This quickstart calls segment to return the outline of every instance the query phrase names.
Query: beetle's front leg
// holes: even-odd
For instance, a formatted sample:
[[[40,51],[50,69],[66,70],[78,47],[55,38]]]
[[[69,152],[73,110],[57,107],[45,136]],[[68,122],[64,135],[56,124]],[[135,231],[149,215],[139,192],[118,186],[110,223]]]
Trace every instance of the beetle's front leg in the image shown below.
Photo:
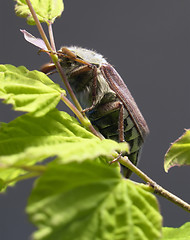
[[[75,77],[81,74],[82,74],[92,71],[92,76],[93,74],[92,79],[92,105],[89,107],[82,110],[82,114],[83,113],[87,112],[91,110],[95,107],[96,103],[97,85],[97,67],[93,65],[84,65],[80,67],[76,69],[75,69],[70,73],[70,77]]]
[[[94,109],[94,108],[96,105],[96,98],[97,90],[96,92],[97,88],[97,68],[96,66],[92,66],[93,75],[92,90],[92,105],[88,108],[83,109],[82,113],[83,112],[84,113],[89,111],[93,109]]]

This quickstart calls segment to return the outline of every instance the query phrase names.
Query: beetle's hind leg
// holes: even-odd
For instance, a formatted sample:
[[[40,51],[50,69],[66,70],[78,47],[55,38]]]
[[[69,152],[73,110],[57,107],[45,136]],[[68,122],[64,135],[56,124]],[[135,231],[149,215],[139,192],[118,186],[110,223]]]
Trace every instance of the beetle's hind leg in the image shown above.
[[[119,142],[123,142],[125,141],[124,136],[124,106],[122,102],[120,102],[119,107],[119,113],[118,126],[119,138]]]
[[[118,128],[119,142],[125,142],[124,135],[124,106],[122,102],[118,101],[117,104],[116,109],[115,107],[116,111],[118,107],[119,111],[119,115],[118,124]],[[123,152],[120,152],[116,158],[109,163],[112,163],[117,162],[120,158],[122,156]]]

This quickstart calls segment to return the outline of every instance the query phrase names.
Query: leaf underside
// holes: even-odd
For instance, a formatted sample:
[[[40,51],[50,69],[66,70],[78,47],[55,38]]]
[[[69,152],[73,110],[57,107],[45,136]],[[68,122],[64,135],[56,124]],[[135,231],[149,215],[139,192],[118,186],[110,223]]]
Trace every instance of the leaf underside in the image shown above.
[[[94,240],[108,240],[112,239],[123,240],[129,239],[138,240],[160,239],[161,225],[162,220],[159,211],[156,199],[151,193],[129,181],[131,180],[122,179],[118,170],[114,168],[110,168],[95,161],[85,161],[81,163],[69,163],[62,166],[56,166],[52,161],[43,176],[38,179],[33,190],[28,202],[27,211],[31,220],[39,229],[34,235],[34,240],[48,240],[52,239],[61,240],[61,239],[68,240],[72,239],[83,240],[93,239]]]
[[[167,152],[165,156],[164,165],[165,171],[168,172],[168,170],[172,167],[177,166],[190,165],[190,130],[186,130],[184,134],[178,139],[173,143]]]
[[[189,240],[190,238],[190,222],[188,222],[186,223],[179,228],[175,228],[165,227],[163,229],[163,236],[162,240]]]
[[[60,17],[64,9],[63,1],[61,0],[30,0],[38,18],[40,22],[53,23],[57,17]],[[34,26],[35,22],[27,5],[25,0],[16,0],[15,11],[17,15],[18,16],[22,17],[27,18],[27,23]]]
[[[11,104],[13,105],[14,110],[20,111],[29,112],[35,116],[38,117],[42,116],[56,107],[59,102],[61,98],[61,94],[65,94],[65,91],[62,89],[43,73],[36,70],[34,71],[30,71],[23,66],[17,67],[10,65],[0,65],[0,98],[4,99],[4,103]]]
[[[27,114],[20,117],[7,124],[2,124],[0,131],[0,179],[6,182],[24,173],[22,169],[23,166],[31,166],[50,157],[57,156],[57,160],[60,164],[72,161],[83,161],[87,159],[94,159],[101,156],[106,156],[111,160],[111,156],[116,150],[121,151],[128,151],[128,145],[124,143],[119,145],[116,141],[106,140],[102,141],[86,130],[77,122],[77,120],[71,117],[66,112],[61,112],[55,109],[44,116],[37,118]]]

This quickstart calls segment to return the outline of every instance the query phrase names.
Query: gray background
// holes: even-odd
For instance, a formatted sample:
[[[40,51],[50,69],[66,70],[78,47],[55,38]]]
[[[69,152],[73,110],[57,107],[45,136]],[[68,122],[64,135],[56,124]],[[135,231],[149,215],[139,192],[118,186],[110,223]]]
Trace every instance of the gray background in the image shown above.
[[[77,1],[65,0],[65,11],[60,19],[55,22],[54,29],[57,47],[64,45],[76,45],[96,50],[104,55],[117,70],[126,82],[149,126],[151,132],[145,144],[139,166],[147,174],[164,187],[185,200],[190,202],[190,197],[188,179],[189,167],[172,168],[168,174],[164,172],[163,165],[164,155],[170,144],[184,132],[184,128],[190,128],[189,100],[190,80],[190,1],[180,0],[152,0],[98,1],[83,0]],[[31,70],[36,69],[49,59],[45,54],[37,55],[37,49],[25,41],[19,29],[25,29],[39,37],[35,27],[28,26],[24,20],[15,16],[13,9],[14,1],[1,1],[0,14],[0,62],[16,65],[24,65]],[[31,180],[17,184],[15,188],[9,188],[6,194],[0,196],[0,234],[2,240],[17,239],[22,240],[27,239],[34,228],[29,224],[23,208],[26,203],[32,184]],[[163,198],[159,198],[161,211],[164,217],[164,226],[178,227],[188,220],[190,215],[183,210]],[[0,103],[0,121],[8,122],[19,115],[11,110],[11,107]]]

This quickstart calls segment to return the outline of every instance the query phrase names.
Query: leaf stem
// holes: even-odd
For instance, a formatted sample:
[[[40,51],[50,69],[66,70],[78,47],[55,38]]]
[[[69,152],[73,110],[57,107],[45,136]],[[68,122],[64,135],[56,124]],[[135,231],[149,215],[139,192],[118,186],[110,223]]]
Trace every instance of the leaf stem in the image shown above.
[[[148,184],[153,190],[154,193],[166,198],[167,199],[187,211],[190,212],[190,204],[187,203],[178,197],[168,191],[159,185],[144,173],[134,165],[132,163],[127,157],[121,157],[119,160],[120,163],[128,168],[132,171]]]
[[[36,177],[42,175],[38,172],[32,172],[25,174],[14,178],[10,180],[4,182],[6,186],[7,184],[8,186],[8,184],[20,181],[25,180]]]
[[[31,0],[26,0],[26,2],[33,17],[39,32],[42,38],[46,45],[47,49],[51,52],[52,52],[52,49],[50,44],[43,29],[37,16],[30,1]]]
[[[26,2],[34,19],[40,34],[42,38],[46,45],[46,46],[50,53],[52,60],[56,67],[59,74],[65,85],[67,90],[71,97],[71,98],[75,105],[78,110],[81,111],[83,110],[74,93],[70,85],[62,68],[58,60],[58,58],[53,49],[55,46],[53,34],[51,26],[49,26],[49,31],[51,43],[54,45],[51,48],[51,46],[41,25],[39,19],[38,19],[36,14],[30,1],[31,0],[26,0]],[[50,23],[49,25],[51,25]]]
[[[53,23],[49,23],[48,25],[48,29],[50,41],[53,51],[56,52],[56,48],[55,44],[53,31],[52,24]]]
[[[29,172],[35,172],[41,174],[46,170],[46,166],[42,165],[33,165],[29,166],[25,165],[26,166],[18,166],[18,168],[22,169]]]

